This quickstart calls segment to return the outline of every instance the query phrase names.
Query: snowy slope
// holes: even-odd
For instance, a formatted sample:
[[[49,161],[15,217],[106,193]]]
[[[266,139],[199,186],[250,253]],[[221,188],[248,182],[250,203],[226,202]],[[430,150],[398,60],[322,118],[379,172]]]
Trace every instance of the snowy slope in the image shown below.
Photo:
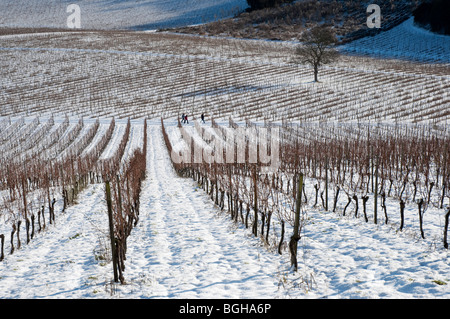
[[[372,37],[367,37],[359,39],[342,46],[343,51],[351,53],[390,58],[414,60],[424,62],[437,62],[450,63],[450,36],[436,34],[415,25],[413,16],[399,25],[387,31],[378,34]]]
[[[4,262],[0,262],[0,298],[244,298],[450,298],[449,254],[427,229],[427,240],[420,240],[412,223],[407,222],[406,232],[396,232],[395,223],[389,225],[365,223],[362,218],[346,217],[317,208],[305,210],[304,217],[306,221],[299,244],[299,272],[293,273],[289,267],[289,255],[287,251],[281,256],[261,244],[261,240],[252,236],[249,230],[233,224],[227,214],[221,212],[204,192],[190,179],[180,178],[173,170],[162,137],[160,125],[156,121],[149,124],[147,164],[147,176],[143,185],[140,220],[129,237],[125,273],[126,285],[112,284],[112,266],[108,256],[108,229],[103,184],[91,185],[80,196],[77,204],[68,208],[65,213],[61,213],[61,202],[56,203],[56,225],[48,225],[46,230],[37,234],[36,238],[10,255],[7,251]],[[289,227],[286,236],[292,234]]]
[[[247,7],[247,2],[243,0],[217,0],[213,1],[203,0],[166,0],[162,1],[156,0],[137,0],[105,1],[87,0],[72,2],[48,0],[1,0],[0,5],[0,27],[45,27],[66,28],[69,15],[66,11],[68,4],[75,3],[79,5],[81,12],[81,27],[89,29],[125,29],[134,28],[144,30],[189,25],[203,23],[231,16]]]

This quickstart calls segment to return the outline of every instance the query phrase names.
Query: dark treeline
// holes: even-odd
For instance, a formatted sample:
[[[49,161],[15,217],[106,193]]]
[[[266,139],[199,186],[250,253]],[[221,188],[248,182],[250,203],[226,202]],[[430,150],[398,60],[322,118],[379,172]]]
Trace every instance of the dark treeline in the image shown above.
[[[291,3],[294,1],[292,0],[247,0],[248,5],[250,6],[249,10],[256,10],[273,7],[280,5],[284,3]]]
[[[446,0],[431,0],[429,1],[425,1],[419,5],[419,6],[413,13],[415,22],[422,26],[430,28],[431,31],[447,35],[450,35],[450,1]]]

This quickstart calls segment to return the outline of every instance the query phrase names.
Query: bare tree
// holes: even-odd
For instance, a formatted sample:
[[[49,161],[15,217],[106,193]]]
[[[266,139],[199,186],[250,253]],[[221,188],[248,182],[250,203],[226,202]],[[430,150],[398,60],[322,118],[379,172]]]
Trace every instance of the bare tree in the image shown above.
[[[337,42],[336,36],[334,34],[329,28],[321,26],[317,26],[303,33],[299,40],[303,43],[296,48],[294,62],[304,64],[309,64],[313,66],[314,70],[314,81],[318,83],[318,71],[320,66],[331,63],[337,60],[339,56],[339,52],[333,48]]]

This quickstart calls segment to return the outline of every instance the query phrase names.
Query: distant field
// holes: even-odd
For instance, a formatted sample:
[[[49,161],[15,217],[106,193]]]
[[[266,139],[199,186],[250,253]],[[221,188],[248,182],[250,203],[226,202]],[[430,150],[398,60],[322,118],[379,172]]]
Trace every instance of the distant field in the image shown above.
[[[143,29],[147,30],[165,27],[174,27],[209,22],[217,19],[231,16],[235,13],[244,10],[248,3],[244,0],[218,0],[213,2],[205,0],[165,1],[149,0],[129,1],[125,0],[117,1],[103,1],[87,0],[74,2],[45,0],[5,0],[0,2],[0,27],[28,27],[67,28],[67,19],[70,14],[66,12],[67,6],[72,3],[79,4],[81,11],[81,27],[85,29]]]
[[[177,116],[184,112],[197,117],[202,113],[210,117],[277,121],[285,120],[332,121],[400,121],[444,123],[450,119],[449,102],[449,67],[445,64],[420,64],[394,60],[379,60],[367,57],[344,56],[339,63],[322,69],[319,77],[320,83],[313,83],[310,67],[291,64],[294,44],[273,42],[211,38],[160,33],[109,32],[52,32],[27,35],[8,35],[0,37],[1,71],[1,84],[4,89],[0,94],[1,116],[47,115],[57,113],[83,117],[112,116],[120,118],[165,118]]]

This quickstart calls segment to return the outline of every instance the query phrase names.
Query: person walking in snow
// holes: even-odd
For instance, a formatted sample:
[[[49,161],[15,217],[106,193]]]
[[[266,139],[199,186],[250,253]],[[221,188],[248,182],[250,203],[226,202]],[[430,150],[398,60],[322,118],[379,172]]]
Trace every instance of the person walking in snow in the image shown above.
[[[189,124],[188,120],[188,116],[186,114],[185,116],[185,123]]]
[[[201,120],[204,124],[205,123],[204,116],[203,112],[201,115]]]
[[[185,116],[184,112],[181,117],[181,123],[184,123]]]

